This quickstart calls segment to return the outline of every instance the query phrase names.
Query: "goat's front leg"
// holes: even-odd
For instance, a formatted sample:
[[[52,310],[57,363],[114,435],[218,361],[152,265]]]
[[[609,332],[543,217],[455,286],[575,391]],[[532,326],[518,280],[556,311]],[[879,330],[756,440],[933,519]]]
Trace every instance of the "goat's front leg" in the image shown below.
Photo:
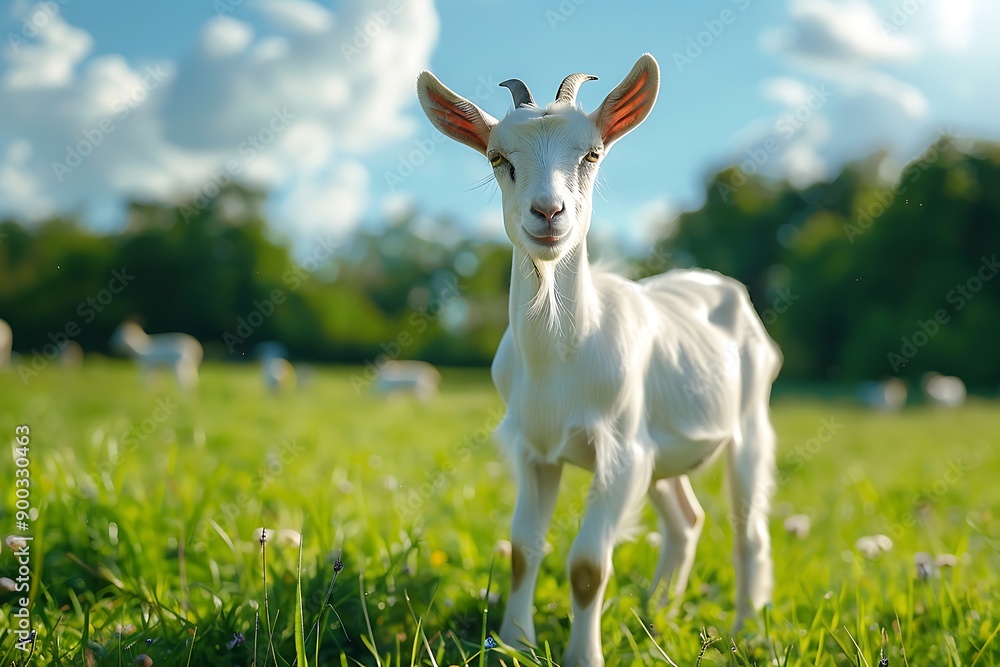
[[[511,645],[534,645],[536,637],[532,613],[532,607],[537,578],[545,546],[545,538],[558,493],[562,465],[523,460],[519,464],[518,476],[519,488],[511,529],[511,588],[500,633],[501,640]]]
[[[652,456],[637,446],[628,446],[614,461],[614,470],[599,471],[592,484],[588,500],[588,509],[570,553],[568,567],[571,586],[573,617],[571,633],[563,664],[566,667],[599,667],[604,665],[601,643],[601,616],[604,594],[612,569],[612,554],[614,545],[629,514],[642,499],[643,493],[649,486],[652,474]]]

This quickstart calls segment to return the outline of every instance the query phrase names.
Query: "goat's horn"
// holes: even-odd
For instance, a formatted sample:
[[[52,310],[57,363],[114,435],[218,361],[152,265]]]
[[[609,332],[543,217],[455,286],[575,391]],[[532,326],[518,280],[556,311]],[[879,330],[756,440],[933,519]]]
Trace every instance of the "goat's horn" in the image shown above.
[[[558,90],[556,98],[556,102],[566,102],[571,104],[575,103],[578,91],[581,84],[586,81],[597,80],[598,77],[586,74],[578,73],[570,75],[564,79]]]
[[[530,91],[524,83],[517,79],[509,79],[499,84],[499,86],[508,88],[512,95],[514,102],[516,108],[530,105],[535,107],[535,102]]]

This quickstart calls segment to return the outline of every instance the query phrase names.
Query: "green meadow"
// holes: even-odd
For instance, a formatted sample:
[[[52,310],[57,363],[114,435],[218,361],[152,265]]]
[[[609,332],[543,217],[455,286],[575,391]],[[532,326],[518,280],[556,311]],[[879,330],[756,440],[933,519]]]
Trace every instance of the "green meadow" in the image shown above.
[[[17,586],[19,559],[28,561],[30,593],[0,590],[0,665],[132,665],[210,665],[402,665],[559,664],[571,624],[565,560],[585,506],[588,475],[575,469],[565,475],[536,598],[539,646],[534,657],[500,647],[483,652],[484,639],[499,628],[509,579],[509,563],[499,554],[508,531],[516,491],[507,466],[489,435],[503,409],[485,370],[444,370],[441,394],[426,405],[406,396],[387,400],[362,387],[363,369],[299,369],[303,387],[288,395],[267,395],[256,366],[205,364],[197,394],[183,396],[168,377],[141,380],[130,363],[89,359],[83,370],[48,368],[25,384],[14,371],[0,374],[0,430],[13,455],[0,457],[0,535],[31,536],[26,553],[0,545],[0,575]],[[618,546],[602,622],[607,665],[842,665],[983,666],[1000,664],[1000,457],[997,401],[975,398],[956,411],[916,405],[894,414],[874,413],[844,398],[820,398],[784,386],[773,399],[773,417],[779,437],[778,482],[771,523],[776,580],[773,606],[741,633],[731,637],[734,582],[722,465],[716,464],[692,477],[708,516],[688,592],[670,608],[657,608],[646,591],[656,560],[654,515],[646,508],[635,540]],[[16,529],[16,479],[30,479],[28,530]],[[879,533],[892,538],[892,549],[865,557],[856,546],[857,539]],[[808,536],[785,532],[784,519],[798,513],[812,519]],[[34,643],[20,642],[20,598],[26,596]],[[918,575],[916,554],[953,555]],[[28,451],[15,449],[15,428],[29,426]]]

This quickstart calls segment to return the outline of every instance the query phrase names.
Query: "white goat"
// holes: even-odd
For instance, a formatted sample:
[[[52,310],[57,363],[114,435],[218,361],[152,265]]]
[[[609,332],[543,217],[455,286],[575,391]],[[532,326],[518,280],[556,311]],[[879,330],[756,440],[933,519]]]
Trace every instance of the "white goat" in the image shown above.
[[[891,377],[881,381],[870,381],[862,382],[858,387],[857,394],[859,399],[864,405],[880,411],[898,411],[905,406],[908,392],[905,383],[897,378]]]
[[[737,583],[737,625],[770,600],[773,579],[767,516],[774,483],[774,435],[769,416],[769,390],[782,362],[780,352],[768,336],[742,284],[710,271],[677,270],[636,283],[590,266],[586,238],[592,215],[592,193],[598,166],[613,143],[635,127],[649,114],[659,90],[659,67],[646,53],[596,111],[587,115],[574,99],[581,83],[596,77],[575,73],[564,80],[553,103],[541,108],[521,81],[504,81],[514,97],[515,109],[499,121],[444,86],[428,71],[418,77],[418,97],[428,117],[441,132],[488,157],[502,193],[505,230],[514,247],[508,326],[492,366],[493,379],[508,408],[496,434],[516,467],[519,487],[511,531],[512,584],[500,635],[508,644],[536,642],[531,607],[539,566],[564,462],[595,472],[586,514],[568,557],[568,571],[572,592],[573,626],[563,665],[603,665],[599,627],[604,593],[612,568],[612,550],[645,493],[660,516],[663,541],[653,586],[664,580],[678,593],[684,590],[705,516],[685,475],[724,451],[728,460]]]
[[[967,391],[965,383],[959,378],[954,376],[944,376],[930,371],[923,376],[921,382],[925,397],[930,404],[954,408],[962,405],[967,397]]]
[[[82,346],[74,340],[70,340],[64,343],[58,355],[59,364],[65,368],[77,369],[81,367],[83,363],[84,354]]]
[[[255,346],[255,353],[261,361],[261,367],[265,388],[270,392],[277,393],[294,391],[297,384],[296,369],[287,359],[288,352],[285,345],[277,341],[266,341]]]
[[[203,356],[202,346],[194,337],[183,333],[171,333],[148,335],[136,322],[126,321],[121,324],[111,337],[112,345],[134,357],[137,361],[141,371],[146,373],[156,367],[167,367],[172,370],[180,386],[184,389],[192,389],[198,382],[198,369]]]
[[[376,382],[376,388],[379,393],[389,396],[404,393],[411,393],[424,402],[431,400],[437,392],[440,379],[440,374],[434,366],[426,362],[418,361],[387,361],[379,370]]]
[[[13,336],[11,326],[4,320],[0,318],[0,370],[5,369],[10,365],[11,360]]]

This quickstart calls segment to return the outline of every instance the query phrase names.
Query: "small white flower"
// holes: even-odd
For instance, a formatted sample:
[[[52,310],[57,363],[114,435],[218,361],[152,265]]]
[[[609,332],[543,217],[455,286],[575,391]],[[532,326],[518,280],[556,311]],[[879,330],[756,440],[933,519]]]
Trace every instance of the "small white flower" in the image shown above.
[[[263,544],[269,541],[272,537],[273,531],[264,527],[258,527],[254,532],[254,541],[258,543]]]
[[[857,540],[855,547],[866,559],[873,560],[879,557],[884,553],[892,550],[893,546],[892,540],[887,536],[880,534],[876,535],[862,537]]]
[[[785,531],[793,535],[798,539],[803,540],[808,537],[811,527],[811,520],[809,516],[802,514],[788,516],[784,522],[784,527]]]
[[[494,549],[494,553],[503,558],[506,558],[510,557],[512,550],[512,544],[507,540],[501,539],[496,542]]]
[[[938,568],[952,568],[958,566],[958,558],[952,554],[940,554],[935,558],[935,563]]]
[[[926,552],[917,552],[914,557],[916,568],[917,578],[922,581],[929,579],[935,574],[935,567],[931,555]]]
[[[0,589],[6,590],[11,592],[16,591],[17,585],[12,579],[5,577],[0,578]]]
[[[8,535],[5,540],[7,547],[15,551],[19,551],[25,549],[27,546],[27,541],[24,537],[17,535]]]
[[[281,544],[297,548],[301,545],[302,537],[301,533],[292,529],[284,528],[277,531],[277,539]]]

